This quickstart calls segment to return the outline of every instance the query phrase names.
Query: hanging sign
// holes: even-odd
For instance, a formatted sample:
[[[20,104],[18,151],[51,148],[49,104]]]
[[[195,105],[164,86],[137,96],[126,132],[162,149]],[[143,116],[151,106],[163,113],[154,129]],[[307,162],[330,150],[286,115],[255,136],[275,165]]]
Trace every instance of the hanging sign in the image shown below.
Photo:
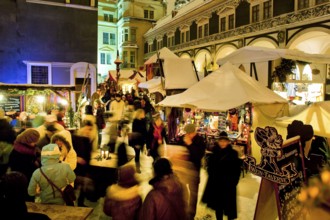
[[[4,96],[3,100],[0,101],[0,108],[1,108],[6,112],[10,111],[14,111],[18,112],[22,111],[22,102],[23,96]]]

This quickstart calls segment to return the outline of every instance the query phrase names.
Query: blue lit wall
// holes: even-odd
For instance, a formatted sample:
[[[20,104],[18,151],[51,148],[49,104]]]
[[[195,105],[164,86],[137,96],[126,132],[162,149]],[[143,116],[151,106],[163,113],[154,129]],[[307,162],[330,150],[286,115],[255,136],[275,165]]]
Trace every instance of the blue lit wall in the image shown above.
[[[97,11],[86,10],[64,7],[44,5],[28,3],[24,0],[0,0],[0,82],[7,83],[27,83],[27,71],[26,66],[23,61],[63,62],[68,62],[73,63],[83,61],[81,62],[97,63]],[[68,68],[53,68],[53,84],[69,84],[70,80],[70,76]]]

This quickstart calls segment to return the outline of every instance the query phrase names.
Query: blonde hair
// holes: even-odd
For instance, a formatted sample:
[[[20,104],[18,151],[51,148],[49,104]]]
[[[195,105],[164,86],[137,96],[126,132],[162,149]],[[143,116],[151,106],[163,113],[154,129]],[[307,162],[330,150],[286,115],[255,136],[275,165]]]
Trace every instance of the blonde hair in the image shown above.
[[[141,119],[141,115],[146,113],[145,112],[143,109],[140,108],[136,110],[135,113],[134,119]]]

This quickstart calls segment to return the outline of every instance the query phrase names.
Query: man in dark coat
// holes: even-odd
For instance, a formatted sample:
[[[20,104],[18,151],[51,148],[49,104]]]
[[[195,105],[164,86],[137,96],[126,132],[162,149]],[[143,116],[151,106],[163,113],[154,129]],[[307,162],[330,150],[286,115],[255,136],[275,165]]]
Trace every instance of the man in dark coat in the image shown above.
[[[207,163],[208,179],[202,200],[209,207],[215,210],[217,220],[223,220],[223,213],[230,219],[237,219],[237,204],[236,187],[239,181],[241,166],[241,161],[238,157],[238,153],[231,147],[230,141],[226,132],[221,132],[219,140],[215,147],[213,149],[213,154],[210,155]]]

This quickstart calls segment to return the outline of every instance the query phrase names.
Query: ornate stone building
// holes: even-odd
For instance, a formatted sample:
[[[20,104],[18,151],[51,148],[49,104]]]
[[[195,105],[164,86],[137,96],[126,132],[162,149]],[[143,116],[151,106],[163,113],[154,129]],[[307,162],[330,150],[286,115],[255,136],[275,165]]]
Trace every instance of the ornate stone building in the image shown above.
[[[209,71],[217,68],[216,61],[243,46],[262,46],[270,48],[281,48],[298,49],[310,53],[330,54],[330,5],[329,0],[216,0],[191,0],[191,1],[159,20],[156,25],[152,28],[144,35],[145,39],[144,50],[146,59],[152,55],[159,49],[165,46],[181,57],[186,57],[194,59],[198,71],[203,71],[205,65]],[[269,85],[269,76],[259,76],[259,80],[265,85]],[[249,72],[249,66],[246,66],[246,71]]]
[[[123,62],[120,69],[137,69],[144,64],[144,41],[142,37],[155,23],[159,19],[165,15],[165,3],[161,0],[99,0],[98,15],[98,70],[99,76],[107,76],[109,70],[115,70],[116,68],[114,61],[116,58],[117,49],[120,53],[120,58]]]

